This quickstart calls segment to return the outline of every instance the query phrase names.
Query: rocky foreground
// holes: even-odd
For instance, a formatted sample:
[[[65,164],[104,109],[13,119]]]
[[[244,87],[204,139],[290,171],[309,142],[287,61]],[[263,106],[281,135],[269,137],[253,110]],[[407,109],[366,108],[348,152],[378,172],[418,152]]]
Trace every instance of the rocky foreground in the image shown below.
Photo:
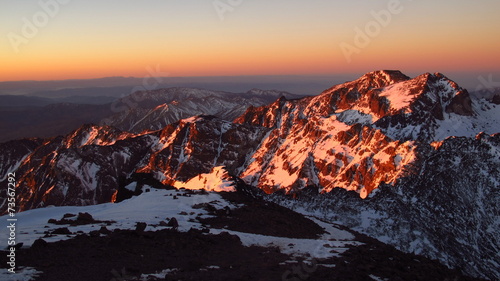
[[[342,249],[335,249],[333,244],[323,244],[321,238],[328,232],[312,220],[273,203],[266,202],[239,189],[237,192],[225,192],[218,194],[237,208],[221,208],[215,203],[199,203],[192,206],[196,210],[203,210],[204,216],[197,214],[199,227],[193,227],[187,231],[182,230],[182,212],[178,214],[178,219],[173,217],[165,218],[156,225],[148,225],[148,231],[145,223],[137,222],[134,229],[113,229],[114,221],[96,220],[90,213],[68,214],[54,218],[48,222],[44,236],[34,241],[31,247],[24,247],[16,252],[18,268],[28,267],[36,269],[35,280],[104,280],[325,280],[478,280],[462,275],[459,271],[449,269],[437,262],[421,256],[406,254],[369,237],[344,229],[340,233],[349,232],[354,239],[344,244]],[[286,238],[296,242],[285,246],[292,248],[311,240],[316,240],[317,249],[312,249],[310,254],[291,254],[278,243],[264,246],[243,244],[245,235],[253,235],[259,239],[277,239]],[[174,202],[184,197],[209,196],[182,189],[165,198],[165,203]],[[326,250],[334,253],[329,258],[314,258],[314,251]],[[72,239],[47,243],[56,236],[68,236]],[[0,265],[5,268],[7,252],[1,252]],[[83,225],[89,226],[94,230],[87,232],[74,230]],[[332,241],[337,240],[334,236],[330,236]],[[339,236],[338,240],[346,239]]]

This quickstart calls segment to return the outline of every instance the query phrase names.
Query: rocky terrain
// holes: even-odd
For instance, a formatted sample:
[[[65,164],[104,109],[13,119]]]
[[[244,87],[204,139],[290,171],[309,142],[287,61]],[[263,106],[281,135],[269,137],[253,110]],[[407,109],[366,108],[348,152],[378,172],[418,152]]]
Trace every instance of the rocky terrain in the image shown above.
[[[48,139],[33,139],[0,144],[3,159],[0,171],[15,172],[18,184],[17,197],[20,210],[24,211],[49,206],[91,205],[120,201],[140,193],[142,189],[129,186],[137,177],[151,184],[177,187],[188,186],[216,190],[212,185],[234,177],[269,194],[266,199],[330,221],[339,223],[392,245],[405,252],[421,254],[440,261],[450,267],[462,269],[468,275],[495,280],[499,278],[498,263],[500,225],[498,203],[500,148],[500,107],[492,100],[472,95],[442,74],[425,74],[411,78],[398,71],[375,71],[364,75],[356,80],[335,86],[318,95],[297,99],[280,98],[265,106],[251,106],[232,121],[209,115],[199,115],[170,123],[170,119],[158,119],[156,113],[137,112],[131,120],[142,116],[145,121],[137,123],[125,118],[111,120],[126,127],[126,131],[110,126],[86,125],[67,135]],[[159,102],[158,112],[173,106],[181,111],[196,98],[187,97],[185,103],[177,100],[166,104],[161,91],[147,93],[144,103]],[[5,199],[0,210],[6,211]],[[172,120],[183,116],[172,114]],[[143,130],[151,122],[151,130]]]
[[[100,221],[92,217],[91,212],[97,218],[103,215],[93,206],[85,207],[78,215],[70,213],[63,214],[67,209],[55,208],[48,214],[36,213],[44,209],[33,210],[35,216],[47,227],[24,242],[33,242],[30,248],[21,247],[17,252],[18,271],[37,280],[204,280],[475,280],[425,257],[401,252],[372,238],[334,226],[322,228],[314,221],[278,205],[264,201],[259,192],[239,185],[236,192],[224,192],[217,195],[187,190],[173,191],[152,191],[164,206],[176,204],[181,207],[171,213],[160,207],[156,222],[147,223],[139,221],[127,227],[122,219],[138,211],[142,207],[129,208],[113,221]],[[108,213],[126,203],[125,201],[108,208]],[[0,255],[2,267],[6,264],[6,253]],[[0,279],[12,277],[11,273],[0,273]],[[311,244],[303,250],[311,250],[310,254],[300,250],[304,244]],[[57,217],[44,222],[40,219],[48,216]],[[196,215],[188,215],[188,209],[196,211]],[[176,199],[168,193],[175,193]],[[149,220],[147,215],[141,219]],[[217,198],[217,202],[208,201]]]

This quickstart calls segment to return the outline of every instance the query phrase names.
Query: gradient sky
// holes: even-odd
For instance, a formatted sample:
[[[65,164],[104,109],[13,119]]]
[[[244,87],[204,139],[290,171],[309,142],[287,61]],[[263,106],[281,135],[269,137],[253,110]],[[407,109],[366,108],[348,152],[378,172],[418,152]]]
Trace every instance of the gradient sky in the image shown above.
[[[155,68],[158,64],[162,72],[174,76],[266,75],[319,75],[341,73],[361,73],[381,69],[399,69],[406,73],[447,72],[487,73],[500,71],[500,16],[500,0],[463,1],[395,0],[372,1],[368,0],[335,1],[303,0],[145,0],[141,1],[65,0],[66,4],[59,4],[58,0],[16,1],[0,0],[0,81],[21,80],[47,80],[117,76],[143,77],[148,75],[147,67]],[[355,43],[356,27],[364,30],[366,26],[374,23],[373,11],[388,10],[388,2],[400,2],[400,13],[392,14],[388,24],[375,31],[366,47]],[[40,3],[58,3],[58,10],[43,23],[45,13]],[[343,42],[357,48],[360,53],[353,54],[349,63],[340,47]],[[222,14],[218,13],[213,3],[240,3]],[[25,19],[32,22],[38,21],[37,31],[23,34],[26,24]],[[22,38],[16,49],[12,40]]]

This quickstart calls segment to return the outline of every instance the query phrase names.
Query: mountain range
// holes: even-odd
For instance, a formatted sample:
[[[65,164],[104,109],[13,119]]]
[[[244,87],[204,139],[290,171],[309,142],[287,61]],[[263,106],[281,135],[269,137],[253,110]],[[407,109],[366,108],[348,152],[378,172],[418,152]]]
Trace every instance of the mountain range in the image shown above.
[[[56,97],[45,96],[0,95],[0,118],[4,121],[0,123],[0,142],[24,138],[37,137],[48,138],[67,134],[77,129],[83,124],[90,123],[105,125],[111,125],[121,129],[136,132],[161,128],[180,119],[200,114],[211,114],[230,121],[245,111],[249,105],[258,106],[267,104],[282,96],[289,98],[297,98],[301,96],[279,91],[266,91],[254,89],[244,93],[237,93],[188,88],[175,87],[148,91],[137,91],[122,97],[115,97],[115,92],[122,93],[130,89],[116,88],[103,88],[67,89],[55,91]],[[71,95],[74,91],[78,95]]]
[[[17,195],[20,211],[55,205],[91,205],[118,201],[131,195],[128,184],[141,179],[165,186],[184,186],[190,182],[207,183],[223,169],[236,179],[266,191],[268,200],[340,223],[408,252],[413,252],[437,259],[448,266],[462,269],[468,275],[495,280],[500,277],[499,265],[500,199],[498,191],[500,175],[500,107],[496,99],[479,99],[440,73],[428,73],[411,78],[398,71],[369,72],[356,80],[337,85],[315,96],[299,97],[282,93],[253,90],[245,95],[230,95],[206,90],[173,88],[134,93],[131,97],[118,102],[123,105],[134,102],[131,108],[107,117],[98,125],[85,125],[64,136],[10,141],[0,144],[0,175],[15,171],[18,183]],[[3,191],[0,210],[5,214],[7,197]],[[265,105],[265,99],[276,99]]]

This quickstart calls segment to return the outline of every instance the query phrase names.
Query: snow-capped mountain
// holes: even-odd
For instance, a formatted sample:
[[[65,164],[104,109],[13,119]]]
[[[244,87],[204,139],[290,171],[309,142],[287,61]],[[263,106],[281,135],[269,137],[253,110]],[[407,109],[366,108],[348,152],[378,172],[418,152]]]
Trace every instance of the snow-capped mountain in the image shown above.
[[[152,96],[144,99],[144,103],[159,103],[158,113],[139,113],[131,118],[115,119],[137,133],[126,133],[108,126],[87,125],[66,136],[42,141],[33,139],[26,148],[15,148],[0,165],[0,170],[9,172],[15,170],[19,185],[17,193],[21,211],[51,205],[88,205],[119,201],[126,186],[136,176],[148,177],[164,185],[177,186],[198,184],[210,189],[210,182],[230,188],[229,175],[234,176],[269,193],[282,190],[299,196],[313,187],[325,194],[303,202],[305,208],[320,208],[319,215],[339,221],[407,251],[420,253],[438,259],[451,267],[463,267],[468,274],[494,279],[500,276],[497,265],[500,225],[498,204],[500,148],[499,137],[500,106],[489,100],[476,98],[442,74],[424,74],[412,79],[398,71],[375,71],[364,75],[356,80],[335,86],[318,95],[292,100],[282,97],[265,106],[251,106],[232,122],[213,116],[203,115],[182,119],[156,130],[151,130],[178,117],[170,107],[190,104],[197,94],[189,90],[179,91],[186,100],[164,101],[165,94],[145,93]],[[0,151],[12,149],[15,143],[0,144]],[[210,100],[211,92],[200,90],[199,97]],[[153,128],[143,128],[151,121]],[[264,94],[254,90],[250,95]],[[172,113],[172,119],[161,119]],[[221,108],[214,106],[216,112],[222,112]],[[5,199],[1,211],[6,208]]]
[[[298,98],[299,96],[285,92],[273,90],[265,90],[253,89],[245,93],[233,93],[192,88],[170,88],[147,91],[142,91],[136,92],[116,102],[114,106],[118,109],[123,108],[120,112],[102,120],[101,124],[110,125],[129,132],[139,133],[145,130],[158,130],[181,119],[187,118],[198,115],[213,115],[225,120],[232,120],[243,113],[249,106],[261,106],[269,103],[282,96],[289,98]]]
[[[11,106],[0,109],[0,139],[0,143],[21,138],[29,138],[33,137],[46,138],[67,134],[87,123],[94,123],[104,125],[111,125],[125,131],[139,133],[145,130],[158,130],[181,119],[197,115],[213,115],[230,121],[241,114],[250,106],[260,106],[265,105],[282,96],[292,99],[302,97],[284,91],[253,89],[245,93],[236,93],[189,88],[170,88],[146,91],[138,91],[106,104],[98,97],[85,98],[80,101],[72,99],[64,102],[49,99],[49,104],[44,106],[45,100],[33,97],[0,96],[0,104],[7,104]],[[130,90],[122,89],[125,93]],[[103,91],[98,89],[92,89],[96,91]]]
[[[384,184],[362,201],[355,192],[336,189],[329,193],[319,194],[309,191],[301,193],[298,200],[291,200],[281,195],[270,195],[268,199],[294,210],[338,223],[376,238],[381,241],[395,246],[402,251],[425,255],[438,260],[449,266],[463,269],[468,274],[496,281],[499,277],[498,264],[500,249],[500,212],[499,208],[500,168],[500,134],[493,135],[479,134],[476,138],[452,137],[428,147],[424,159],[419,160],[414,172],[401,179],[394,185]]]
[[[338,187],[358,191],[363,198],[383,182],[392,183],[405,175],[405,167],[415,162],[418,156],[418,147],[435,140],[441,140],[456,133],[460,136],[474,136],[480,132],[495,133],[500,131],[500,107],[483,100],[477,100],[473,102],[466,91],[441,74],[425,74],[411,79],[397,71],[380,71],[366,74],[357,80],[336,86],[317,96],[290,101],[281,99],[270,105],[257,108],[250,108],[234,122],[265,127],[272,130],[263,141],[262,145],[252,157],[252,161],[240,175],[246,181],[268,191],[300,189],[308,185],[322,186],[324,193]]]

